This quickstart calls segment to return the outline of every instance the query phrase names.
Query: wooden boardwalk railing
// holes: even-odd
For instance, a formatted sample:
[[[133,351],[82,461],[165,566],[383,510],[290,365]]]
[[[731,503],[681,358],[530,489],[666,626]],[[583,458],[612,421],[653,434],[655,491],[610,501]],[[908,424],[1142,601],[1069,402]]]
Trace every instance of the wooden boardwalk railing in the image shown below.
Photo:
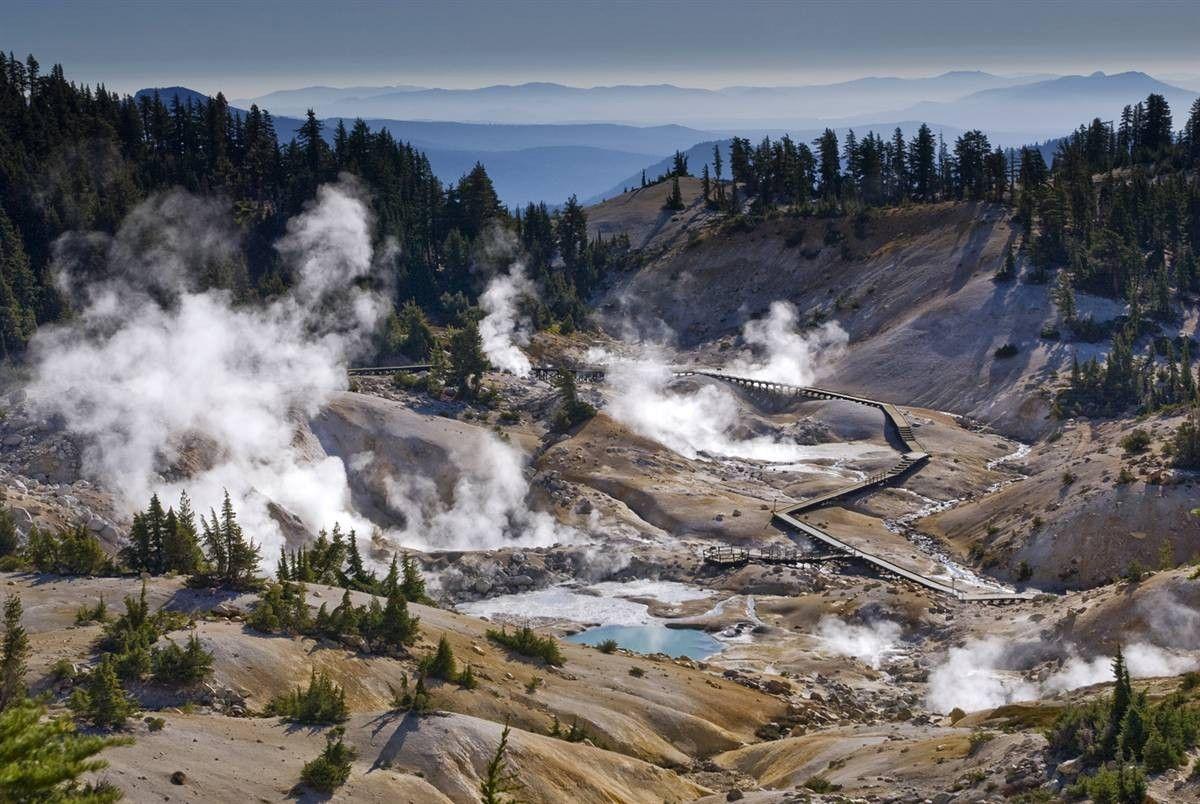
[[[1030,600],[1035,593],[997,592],[970,593],[902,566],[886,558],[862,550],[797,517],[802,513],[873,488],[880,487],[905,476],[927,462],[930,456],[915,435],[911,424],[901,410],[893,404],[821,388],[791,385],[703,370],[678,370],[671,373],[676,377],[703,376],[743,387],[786,396],[845,401],[876,408],[883,413],[886,427],[890,428],[903,447],[900,460],[891,467],[829,492],[798,502],[774,512],[773,519],[786,532],[802,535],[835,551],[835,555],[814,555],[798,549],[768,550],[750,550],[728,547],[710,548],[704,553],[705,562],[724,565],[743,564],[753,561],[767,563],[796,564],[850,557],[870,565],[878,572],[910,582],[928,590],[967,602],[999,604]],[[430,370],[429,363],[402,366],[362,367],[348,369],[351,375],[379,375]],[[599,382],[605,379],[607,371],[603,366],[567,368],[583,382]],[[558,373],[561,367],[542,365],[533,367],[532,376],[546,378]]]

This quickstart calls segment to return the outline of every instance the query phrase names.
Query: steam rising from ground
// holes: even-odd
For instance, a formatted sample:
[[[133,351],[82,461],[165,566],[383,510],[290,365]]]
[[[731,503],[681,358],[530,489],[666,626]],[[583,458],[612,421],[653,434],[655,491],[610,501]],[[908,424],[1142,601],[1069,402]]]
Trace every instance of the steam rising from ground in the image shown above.
[[[83,471],[121,495],[130,510],[142,507],[155,490],[172,501],[184,485],[201,510],[218,505],[224,489],[228,489],[250,534],[274,548],[281,536],[266,507],[271,500],[285,507],[314,529],[336,521],[362,528],[367,524],[350,511],[345,469],[339,459],[305,455],[293,440],[296,419],[311,416],[346,383],[345,364],[388,309],[382,297],[356,285],[373,270],[370,213],[353,185],[346,183],[321,187],[315,201],[290,223],[276,249],[296,275],[294,290],[265,306],[236,306],[227,290],[203,290],[204,271],[236,259],[237,235],[212,204],[179,192],[149,200],[132,213],[114,238],[92,235],[63,238],[57,246],[56,267],[62,287],[80,303],[78,318],[66,326],[40,329],[32,347],[35,377],[26,391],[41,412],[61,415],[71,431],[84,437]],[[99,258],[107,279],[84,285],[82,260]],[[173,466],[191,470],[187,483],[169,482],[161,473]]]
[[[744,377],[795,385],[811,385],[821,364],[835,358],[843,352],[848,342],[848,335],[837,322],[829,322],[808,333],[803,333],[798,330],[799,317],[795,306],[785,301],[774,301],[763,319],[747,321],[742,330],[742,340],[751,347],[753,354],[737,359],[725,369],[728,373]]]
[[[901,628],[897,623],[886,620],[880,620],[863,625],[845,622],[831,615],[826,615],[820,620],[816,636],[824,641],[828,649],[835,654],[852,657],[876,669],[881,667],[889,655],[895,653],[900,642]]]
[[[453,459],[459,474],[449,499],[443,499],[432,479],[414,474],[387,478],[385,484],[389,506],[404,516],[406,527],[390,533],[405,544],[425,549],[489,549],[506,545],[535,547],[575,541],[579,533],[560,524],[548,513],[529,509],[525,501],[530,487],[523,473],[525,457],[519,450],[503,442],[490,432],[482,430],[473,442],[457,445]]]
[[[607,409],[613,417],[638,432],[689,458],[705,455],[765,462],[792,463],[827,455],[820,450],[766,435],[752,435],[736,432],[742,421],[736,392],[721,383],[702,383],[697,388],[684,391],[669,388],[672,377],[663,348],[645,344],[637,361],[621,361],[611,357],[602,361],[609,364],[608,381],[615,394]],[[796,330],[797,310],[788,302],[776,301],[765,319],[747,322],[742,338],[759,352],[742,356],[724,369],[727,373],[797,384],[810,384],[821,362],[844,346],[847,336],[835,322],[827,325],[814,335],[805,336]]]
[[[493,365],[521,377],[527,377],[531,370],[530,361],[521,349],[530,342],[530,323],[519,312],[518,303],[522,296],[536,296],[536,291],[533,285],[525,275],[523,263],[515,262],[507,274],[498,274],[492,278],[478,301],[486,314],[479,324],[484,352]]]
[[[1062,668],[1040,683],[1028,681],[1009,669],[1014,651],[1007,642],[994,638],[972,640],[960,647],[951,648],[944,662],[930,672],[927,702],[931,709],[945,713],[956,707],[969,711],[988,709],[1016,701],[1032,700],[1056,693],[1113,680],[1111,657],[1105,655],[1083,660],[1072,648]],[[1145,642],[1137,642],[1122,648],[1130,675],[1136,678],[1174,675],[1200,667],[1197,656],[1174,653]]]

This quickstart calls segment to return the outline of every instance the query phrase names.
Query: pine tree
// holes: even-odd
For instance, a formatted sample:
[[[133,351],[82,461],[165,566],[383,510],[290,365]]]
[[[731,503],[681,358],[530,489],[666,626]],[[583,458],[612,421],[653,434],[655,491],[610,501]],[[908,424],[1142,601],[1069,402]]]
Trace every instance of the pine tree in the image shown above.
[[[406,552],[402,564],[402,581],[400,587],[400,592],[404,599],[410,602],[424,602],[428,600],[425,583],[421,573],[415,561]]]
[[[47,718],[45,707],[25,699],[0,711],[0,779],[3,785],[0,800],[8,802],[68,802],[74,804],[109,804],[121,798],[121,791],[109,785],[96,786],[78,781],[81,776],[94,774],[106,767],[108,762],[93,758],[107,747],[131,744],[133,739],[80,735],[68,717]]]
[[[684,209],[684,204],[679,183],[679,177],[676,175],[672,175],[671,190],[664,203],[663,208],[670,211],[678,211]]]
[[[5,507],[0,507],[0,558],[16,554],[20,547],[20,540],[15,521],[10,511]]]
[[[78,695],[74,696],[72,705],[80,716],[100,728],[120,728],[125,725],[134,708],[119,680],[111,655],[104,653],[99,664],[92,671],[86,690],[77,690]]]
[[[14,593],[5,598],[3,618],[5,631],[0,654],[0,711],[24,699],[26,690],[24,680],[30,649],[28,637],[21,623],[22,615],[22,606],[20,597]]]
[[[196,576],[198,583],[213,583],[235,589],[253,588],[259,585],[257,575],[260,558],[260,548],[245,536],[238,522],[228,491],[225,491],[220,517],[213,511],[209,521],[202,520],[208,567],[204,573]]]
[[[1065,269],[1059,272],[1058,281],[1054,290],[1053,299],[1064,322],[1071,324],[1076,320],[1077,308],[1074,290],[1071,284],[1070,275]]]
[[[506,722],[497,747],[486,769],[480,788],[481,804],[515,804],[517,799],[513,795],[522,789],[517,777],[508,767],[506,753],[511,729]]]
[[[400,576],[398,568],[397,554],[393,552],[393,555],[388,572],[381,584],[380,589],[381,593],[386,597],[390,597],[400,592]]]
[[[398,590],[388,595],[383,612],[382,622],[380,626],[380,637],[387,646],[399,648],[415,643],[419,634],[419,618],[410,616],[405,599]]]
[[[435,653],[424,661],[422,669],[429,677],[445,680],[456,680],[458,673],[455,658],[447,637],[443,634],[440,639]]]
[[[461,328],[454,331],[450,338],[449,357],[451,366],[450,379],[461,399],[472,400],[478,397],[482,384],[482,378],[489,365],[483,350],[482,341],[478,325],[474,318],[468,318]]]
[[[165,571],[172,571],[184,574],[190,574],[200,571],[203,559],[199,544],[196,522],[190,500],[186,492],[181,492],[178,509],[168,510],[164,527],[163,540],[163,567]]]

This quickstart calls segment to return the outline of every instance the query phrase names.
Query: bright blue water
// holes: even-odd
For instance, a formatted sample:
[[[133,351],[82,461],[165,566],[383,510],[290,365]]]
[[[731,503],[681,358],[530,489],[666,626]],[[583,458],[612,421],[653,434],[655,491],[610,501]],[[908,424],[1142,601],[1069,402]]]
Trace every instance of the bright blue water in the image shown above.
[[[567,637],[566,641],[578,644],[597,645],[609,639],[615,640],[620,647],[634,652],[646,654],[663,653],[673,657],[684,656],[695,659],[704,659],[723,649],[723,644],[702,631],[691,629],[672,629],[656,625],[627,626],[607,625],[589,629]]]

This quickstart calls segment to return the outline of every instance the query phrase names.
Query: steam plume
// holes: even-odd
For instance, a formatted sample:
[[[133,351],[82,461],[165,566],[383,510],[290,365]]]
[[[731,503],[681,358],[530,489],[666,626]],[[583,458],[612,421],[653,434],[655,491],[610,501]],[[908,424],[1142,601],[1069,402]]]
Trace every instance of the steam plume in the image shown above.
[[[507,274],[498,274],[492,278],[480,298],[480,305],[486,314],[480,323],[480,332],[485,353],[492,364],[519,377],[527,377],[532,369],[527,356],[521,351],[521,347],[528,345],[530,337],[529,322],[519,313],[518,302],[522,296],[537,296],[532,284],[525,275],[523,263],[515,262]]]
[[[315,201],[291,222],[276,248],[297,278],[292,292],[265,306],[237,306],[227,290],[204,290],[203,271],[236,259],[237,234],[214,204],[179,192],[154,198],[137,208],[112,239],[99,235],[68,237],[59,242],[56,265],[61,285],[81,304],[77,318],[67,325],[40,330],[31,347],[35,375],[28,389],[30,400],[44,413],[62,415],[69,429],[84,440],[83,471],[122,496],[128,510],[140,509],[154,491],[173,499],[184,484],[200,509],[218,505],[223,489],[228,489],[249,532],[271,549],[282,537],[266,506],[273,500],[315,529],[337,521],[364,529],[368,524],[350,510],[345,468],[339,459],[307,453],[293,441],[295,421],[311,416],[346,384],[345,365],[388,308],[381,296],[356,286],[373,268],[370,213],[352,183],[321,186]],[[105,280],[82,282],[82,259],[100,256]],[[173,467],[187,467],[187,484],[163,476]]]
[[[806,335],[798,330],[798,313],[794,305],[785,301],[775,301],[770,306],[767,316],[761,319],[747,321],[743,327],[742,340],[751,347],[752,354],[743,356],[729,365],[725,371],[739,376],[794,385],[811,385],[821,364],[837,357],[845,348],[848,342],[848,335],[837,322],[828,322]]]

